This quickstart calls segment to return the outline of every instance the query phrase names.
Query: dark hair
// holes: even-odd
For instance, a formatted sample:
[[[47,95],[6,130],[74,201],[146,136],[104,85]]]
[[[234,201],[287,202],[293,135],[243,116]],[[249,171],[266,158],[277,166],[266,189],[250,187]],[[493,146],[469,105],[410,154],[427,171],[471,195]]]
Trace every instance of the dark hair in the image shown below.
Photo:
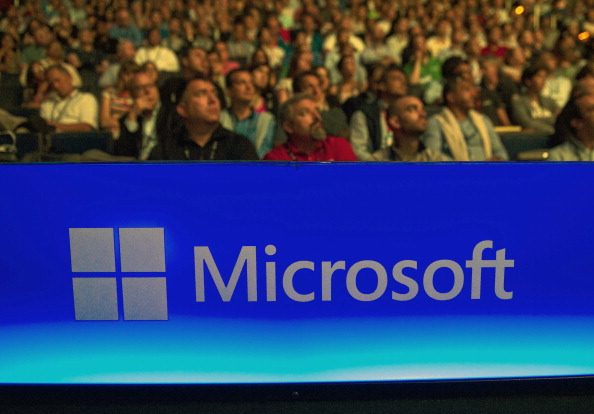
[[[447,99],[447,95],[453,92],[457,86],[461,81],[464,81],[464,79],[460,77],[454,77],[452,78],[446,79],[443,88],[443,92],[442,94],[443,102],[446,106],[448,102]]]
[[[303,72],[299,74],[294,77],[292,83],[293,91],[294,93],[298,93],[303,92],[302,83],[305,77],[310,76],[312,76],[319,80],[319,78],[317,74],[312,70],[313,71],[309,71]]]
[[[441,68],[442,76],[445,79],[455,78],[457,76],[456,71],[459,66],[463,64],[468,64],[468,61],[458,56],[452,56],[444,61]]]
[[[126,73],[133,74],[137,73],[137,72],[140,68],[140,67],[136,62],[132,61],[125,61],[121,63],[120,68],[118,72],[116,87],[119,89],[123,89],[124,86],[121,81],[121,76]]]
[[[53,70],[56,70],[66,75],[72,79],[72,75],[71,74],[63,65],[59,64],[49,66],[46,70],[45,68],[45,75],[47,76],[48,73]]]
[[[225,86],[228,88],[232,87],[233,83],[233,78],[236,73],[244,72],[250,74],[252,73],[247,69],[245,68],[237,68],[232,70],[225,76]]]
[[[201,47],[194,45],[190,44],[185,46],[178,52],[179,58],[187,58],[192,50],[197,49],[199,49],[205,52],[206,55],[207,51]]]
[[[388,73],[393,71],[397,71],[402,73],[405,74],[405,73],[401,66],[400,66],[396,64],[390,64],[384,68],[382,75],[380,79],[380,82],[385,83],[387,80]]]
[[[531,65],[524,69],[521,76],[521,83],[525,85],[527,81],[533,78],[537,75],[538,72],[543,71],[547,71],[547,70],[544,66],[540,65]]]
[[[191,82],[199,80],[202,81],[207,82],[216,87],[215,83],[210,79],[206,76],[201,74],[196,74],[196,75],[182,83],[178,87],[175,95],[176,97],[174,104],[177,104],[185,100],[188,86]]]
[[[582,67],[575,77],[576,81],[578,81],[586,77],[590,76],[594,77],[594,62],[590,62],[586,64],[586,65]]]
[[[342,72],[342,68],[345,63],[346,59],[351,58],[355,59],[354,58],[354,55],[350,54],[349,54],[341,57],[336,65],[338,70]]]

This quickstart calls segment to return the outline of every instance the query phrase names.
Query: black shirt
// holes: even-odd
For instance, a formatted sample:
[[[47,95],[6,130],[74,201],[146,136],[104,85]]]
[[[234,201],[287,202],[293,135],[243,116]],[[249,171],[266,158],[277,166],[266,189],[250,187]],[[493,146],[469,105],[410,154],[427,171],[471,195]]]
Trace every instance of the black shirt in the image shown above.
[[[226,129],[219,125],[212,135],[210,140],[202,147],[189,140],[187,132],[185,128],[181,128],[179,132],[168,138],[161,140],[161,145],[157,146],[151,154],[150,159],[155,160],[197,160],[201,161],[206,160],[260,160],[255,148],[248,138]]]

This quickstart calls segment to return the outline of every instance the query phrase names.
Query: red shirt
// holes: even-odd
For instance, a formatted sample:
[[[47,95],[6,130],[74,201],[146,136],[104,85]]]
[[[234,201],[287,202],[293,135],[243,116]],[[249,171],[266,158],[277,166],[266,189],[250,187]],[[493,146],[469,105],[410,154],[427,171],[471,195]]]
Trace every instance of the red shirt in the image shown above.
[[[503,58],[507,52],[508,48],[503,46],[487,46],[481,50],[481,55],[484,56],[492,55],[498,58]]]
[[[273,149],[263,157],[264,160],[277,161],[358,161],[349,143],[346,139],[329,136],[324,140],[318,141],[316,147],[313,152],[307,154],[299,150],[289,141]]]

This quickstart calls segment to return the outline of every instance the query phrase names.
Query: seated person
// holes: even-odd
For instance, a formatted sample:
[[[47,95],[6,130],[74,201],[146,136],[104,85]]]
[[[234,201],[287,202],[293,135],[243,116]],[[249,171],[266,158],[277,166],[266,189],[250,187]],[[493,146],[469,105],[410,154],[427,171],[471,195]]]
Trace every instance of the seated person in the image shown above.
[[[147,61],[151,61],[155,63],[158,70],[162,72],[178,72],[180,69],[179,61],[175,53],[170,49],[161,45],[161,35],[159,29],[154,28],[149,30],[147,36],[147,46],[139,48],[135,56],[135,60],[137,64],[141,65]]]
[[[446,81],[443,91],[443,99],[446,106],[441,112],[431,117],[428,122],[427,129],[422,139],[426,147],[434,151],[440,151],[458,161],[483,161],[508,160],[508,155],[492,125],[491,121],[484,115],[474,110],[476,93],[474,84],[467,79],[457,78]]]
[[[566,141],[550,150],[549,154],[548,161],[594,161],[594,84],[589,85],[578,85],[574,91],[571,98],[564,109],[565,115],[564,119],[568,120],[567,128],[573,134]]]
[[[408,84],[405,74],[399,66],[391,65],[382,70],[376,86],[377,96],[370,102],[361,103],[351,117],[350,124],[351,131],[350,140],[355,153],[360,161],[378,161],[376,151],[391,147],[393,138],[387,125],[385,113],[388,106],[398,98],[407,94]]]
[[[541,95],[547,76],[547,71],[544,67],[536,66],[531,66],[524,70],[522,76],[522,80],[525,90],[523,94],[516,94],[512,99],[512,112],[514,120],[525,129],[538,133],[553,134],[554,130],[555,119],[559,112],[556,103],[550,98]]]
[[[132,81],[134,72],[138,70],[138,65],[132,61],[127,61],[122,63],[119,70],[117,83],[113,86],[108,87],[103,90],[101,98],[100,117],[100,122],[101,128],[109,130],[115,138],[119,136],[119,122],[120,118],[128,113],[133,103],[132,92]]]
[[[45,120],[48,126],[55,128],[55,132],[85,132],[97,129],[98,123],[98,105],[95,97],[89,93],[81,92],[73,86],[73,80],[69,71],[61,65],[56,65],[49,67],[46,71],[46,78],[49,85],[53,92],[46,101],[41,103],[40,112],[40,117]]]
[[[169,135],[160,135],[159,140],[159,146],[155,148],[150,159],[170,160],[259,160],[255,147],[246,137],[225,129],[220,123],[221,111],[221,105],[215,85],[211,80],[203,76],[198,76],[188,81],[181,95],[180,101],[175,108],[182,121],[180,127]]]
[[[322,117],[324,127],[328,134],[337,137],[348,138],[349,134],[349,125],[345,114],[341,107],[337,106],[332,106],[327,102],[325,94],[323,93],[320,80],[315,72],[311,71],[306,71],[296,76],[293,80],[293,89],[294,93],[305,93],[314,97],[316,106]]]
[[[499,126],[507,126],[511,125],[503,100],[497,89],[500,81],[499,76],[499,62],[496,58],[487,56],[481,61],[482,81],[479,87],[480,105],[480,110],[483,114],[487,115],[494,125]]]
[[[387,120],[388,126],[393,135],[393,144],[389,148],[385,148],[379,151],[377,157],[379,161],[429,162],[432,161],[451,161],[451,158],[440,152],[436,152],[425,147],[420,139],[427,127],[427,115],[424,109],[424,104],[416,97],[408,95],[398,98],[387,108]]]
[[[260,157],[262,157],[272,149],[275,127],[275,120],[273,115],[268,112],[255,112],[251,106],[256,95],[256,91],[254,85],[252,75],[247,69],[235,69],[226,75],[227,92],[231,102],[229,109],[223,109],[221,116],[221,122],[224,127],[230,130],[245,136],[253,143]]]
[[[161,103],[158,89],[153,77],[140,67],[132,76],[131,82],[132,104],[125,116],[121,117],[119,121],[120,137],[113,140],[113,154],[117,156],[128,156],[135,157],[141,160],[147,160],[158,143],[162,135],[167,133],[162,127],[168,123],[159,121],[163,114],[161,110]]]
[[[265,156],[263,160],[282,161],[356,161],[357,159],[347,139],[328,136],[323,126],[322,119],[315,102],[315,98],[306,94],[297,94],[285,102],[280,108],[280,125],[288,136],[288,141],[272,150]]]

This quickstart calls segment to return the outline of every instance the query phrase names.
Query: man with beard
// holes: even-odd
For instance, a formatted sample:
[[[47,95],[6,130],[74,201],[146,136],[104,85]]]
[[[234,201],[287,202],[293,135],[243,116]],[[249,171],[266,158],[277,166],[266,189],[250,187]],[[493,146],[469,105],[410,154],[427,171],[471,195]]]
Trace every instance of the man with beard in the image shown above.
[[[288,136],[288,141],[272,150],[265,156],[263,160],[284,161],[356,161],[357,159],[347,139],[328,136],[323,127],[322,118],[316,106],[314,97],[306,94],[297,94],[285,102],[280,108],[280,125]]]
[[[390,147],[380,150],[377,155],[379,161],[425,162],[440,161],[451,161],[451,158],[440,152],[434,151],[425,147],[421,141],[421,135],[426,131],[427,125],[427,115],[425,111],[423,103],[416,97],[408,95],[396,99],[387,109],[387,120],[388,128],[393,132],[393,143]]]
[[[550,150],[549,154],[548,161],[594,161],[594,82],[590,82],[578,84],[573,92],[573,95],[564,109],[564,117],[561,121],[566,124],[565,129],[571,132],[571,136],[567,137],[566,141]]]
[[[440,151],[451,157],[456,161],[486,161],[507,160],[509,157],[498,135],[494,130],[492,123],[486,116],[474,110],[475,102],[475,85],[467,79],[461,78],[446,80],[443,91],[443,99],[446,107],[439,113],[428,119],[427,130],[423,136],[423,142],[426,147],[434,151]]]

